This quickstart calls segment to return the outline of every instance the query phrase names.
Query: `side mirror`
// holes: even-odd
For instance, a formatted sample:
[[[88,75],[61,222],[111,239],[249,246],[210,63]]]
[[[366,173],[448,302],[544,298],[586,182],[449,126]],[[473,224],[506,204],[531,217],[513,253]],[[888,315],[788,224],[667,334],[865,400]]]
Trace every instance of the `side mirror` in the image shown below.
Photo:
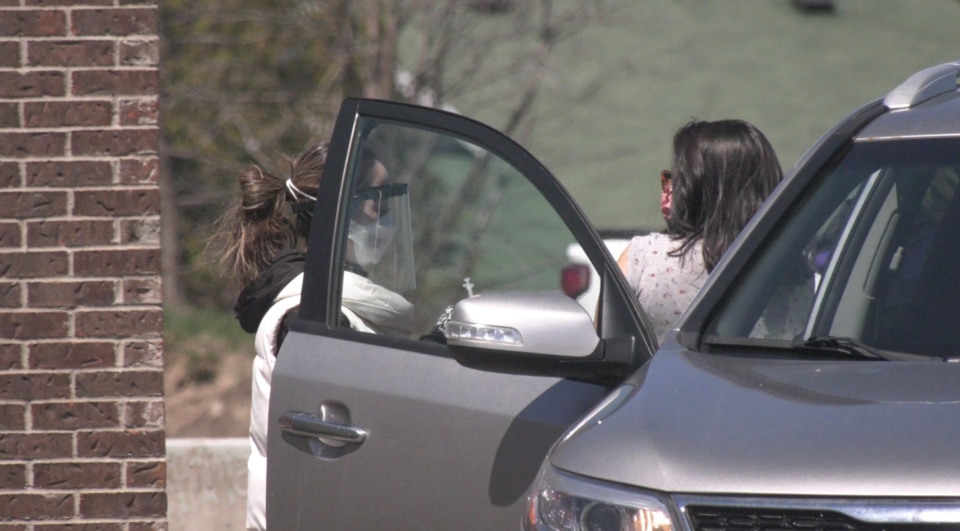
[[[445,335],[448,347],[459,363],[465,366],[484,370],[517,374],[542,375],[596,379],[624,375],[628,368],[622,364],[604,362],[605,354],[611,343],[600,339],[589,314],[577,301],[557,291],[540,292],[507,292],[483,294],[465,299],[456,304],[446,325]],[[632,338],[621,338],[613,343],[618,349],[633,348]]]

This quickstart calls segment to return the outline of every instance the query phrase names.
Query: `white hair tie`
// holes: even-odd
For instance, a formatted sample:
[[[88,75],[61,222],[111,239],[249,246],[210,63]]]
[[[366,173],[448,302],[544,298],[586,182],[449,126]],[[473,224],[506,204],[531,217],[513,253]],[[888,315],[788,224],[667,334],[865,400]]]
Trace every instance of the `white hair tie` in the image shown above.
[[[312,201],[316,201],[316,197],[309,194],[301,190],[294,184],[292,180],[288,178],[285,182],[287,188],[293,198],[299,202],[300,198],[305,198]]]

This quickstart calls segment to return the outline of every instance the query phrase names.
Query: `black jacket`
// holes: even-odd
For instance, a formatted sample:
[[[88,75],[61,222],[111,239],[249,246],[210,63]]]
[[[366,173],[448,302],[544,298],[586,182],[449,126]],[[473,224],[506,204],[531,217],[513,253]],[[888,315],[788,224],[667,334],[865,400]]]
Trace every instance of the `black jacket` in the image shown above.
[[[276,297],[289,282],[304,271],[305,255],[301,252],[290,251],[280,254],[274,263],[260,274],[243,289],[238,298],[234,308],[234,314],[243,330],[249,333],[256,333],[262,318],[272,306]],[[282,342],[288,329],[288,320],[295,309],[284,317],[277,339],[278,347]]]

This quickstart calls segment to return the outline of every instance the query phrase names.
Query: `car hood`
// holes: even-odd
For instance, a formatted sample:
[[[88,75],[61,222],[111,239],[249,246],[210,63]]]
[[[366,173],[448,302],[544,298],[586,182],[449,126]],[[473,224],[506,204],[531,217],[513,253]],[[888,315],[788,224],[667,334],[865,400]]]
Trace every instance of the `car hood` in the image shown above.
[[[608,481],[673,493],[864,496],[960,496],[960,363],[933,362],[831,361],[788,360],[675,351],[660,353],[627,382],[635,387],[618,407],[576,427],[550,452],[549,463],[563,470]]]

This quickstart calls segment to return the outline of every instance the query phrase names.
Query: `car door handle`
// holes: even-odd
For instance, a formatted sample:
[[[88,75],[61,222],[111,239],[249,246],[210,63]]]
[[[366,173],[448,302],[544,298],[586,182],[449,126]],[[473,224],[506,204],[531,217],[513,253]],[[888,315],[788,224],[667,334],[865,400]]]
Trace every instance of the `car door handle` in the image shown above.
[[[301,437],[317,437],[355,444],[360,444],[365,440],[367,433],[364,429],[354,426],[335,423],[322,420],[306,413],[289,411],[281,415],[279,422],[279,426],[282,432]]]

